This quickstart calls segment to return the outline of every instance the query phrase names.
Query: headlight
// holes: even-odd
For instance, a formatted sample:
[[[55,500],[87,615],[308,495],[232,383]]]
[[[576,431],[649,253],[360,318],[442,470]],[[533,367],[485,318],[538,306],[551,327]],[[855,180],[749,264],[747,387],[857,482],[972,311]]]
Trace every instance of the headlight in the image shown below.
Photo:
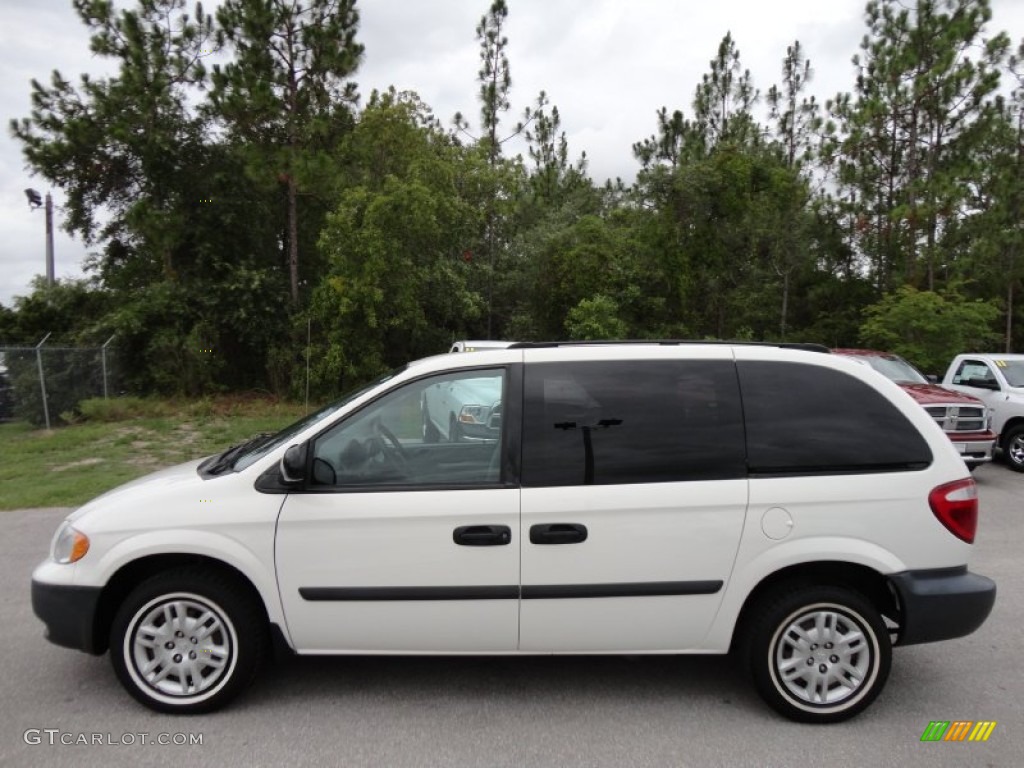
[[[86,555],[89,548],[89,540],[87,536],[76,529],[65,521],[60,527],[55,534],[51,547],[51,556],[56,563],[67,564],[76,562]]]
[[[482,424],[484,421],[484,415],[487,407],[480,405],[466,405],[462,407],[459,418],[459,422],[467,424]]]

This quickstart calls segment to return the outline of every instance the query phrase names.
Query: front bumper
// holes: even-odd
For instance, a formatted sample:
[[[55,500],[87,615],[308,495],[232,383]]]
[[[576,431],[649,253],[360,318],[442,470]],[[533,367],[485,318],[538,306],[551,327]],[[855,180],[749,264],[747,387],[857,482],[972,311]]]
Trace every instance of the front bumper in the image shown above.
[[[31,589],[33,612],[46,624],[46,638],[55,644],[95,654],[102,653],[104,649],[95,636],[95,619],[101,591],[101,587],[92,587],[50,584],[33,579]]]
[[[993,433],[988,433],[988,436],[975,436],[961,439],[950,435],[950,439],[965,462],[969,467],[992,461],[996,438]]]
[[[907,571],[888,576],[900,600],[900,626],[897,644],[906,645],[957,638],[970,634],[983,624],[992,609],[996,594],[996,584],[986,577],[968,572],[966,566],[954,568]]]

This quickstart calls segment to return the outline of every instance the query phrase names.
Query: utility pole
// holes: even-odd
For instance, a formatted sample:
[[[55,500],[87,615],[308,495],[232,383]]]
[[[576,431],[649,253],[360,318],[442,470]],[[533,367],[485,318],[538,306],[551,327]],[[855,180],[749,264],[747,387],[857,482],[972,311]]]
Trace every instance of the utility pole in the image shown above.
[[[55,280],[54,271],[53,215],[53,206],[51,194],[47,192],[45,198],[45,245],[46,267],[46,282],[48,286],[53,286]],[[34,210],[43,205],[43,199],[35,189],[24,189],[29,204],[30,210]]]
[[[53,286],[55,278],[54,273],[54,252],[53,229],[53,207],[51,194],[47,192],[45,198],[45,216],[46,238],[46,280],[48,286]]]

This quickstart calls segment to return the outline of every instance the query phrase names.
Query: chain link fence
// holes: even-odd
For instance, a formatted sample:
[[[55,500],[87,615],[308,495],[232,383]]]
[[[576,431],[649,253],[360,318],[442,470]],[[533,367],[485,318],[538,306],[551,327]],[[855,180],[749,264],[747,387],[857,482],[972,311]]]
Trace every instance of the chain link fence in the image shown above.
[[[98,347],[48,346],[45,338],[35,345],[0,346],[0,421],[20,419],[48,429],[70,419],[80,401],[89,398],[106,398],[120,393],[122,386],[121,364],[116,349],[111,346],[112,339]]]

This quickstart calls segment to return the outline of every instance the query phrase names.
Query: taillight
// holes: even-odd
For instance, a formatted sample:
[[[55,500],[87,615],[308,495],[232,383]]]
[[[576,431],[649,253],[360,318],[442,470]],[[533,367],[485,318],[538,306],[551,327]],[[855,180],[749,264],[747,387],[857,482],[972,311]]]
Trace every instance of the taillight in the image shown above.
[[[969,478],[938,486],[931,491],[928,498],[930,507],[937,518],[950,532],[967,543],[973,543],[977,527],[978,507],[977,486],[973,479]]]

